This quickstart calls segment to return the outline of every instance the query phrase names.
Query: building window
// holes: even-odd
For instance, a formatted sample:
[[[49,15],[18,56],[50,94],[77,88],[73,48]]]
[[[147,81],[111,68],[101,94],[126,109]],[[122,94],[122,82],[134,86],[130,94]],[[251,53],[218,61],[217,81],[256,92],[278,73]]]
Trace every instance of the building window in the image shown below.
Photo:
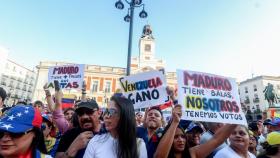
[[[91,92],[94,93],[92,92],[97,92],[98,88],[98,81],[93,81],[92,84],[92,88]]]
[[[110,81],[106,81],[105,84],[105,91],[104,89],[105,93],[109,93],[111,90],[111,82]]]
[[[150,57],[149,56],[145,56],[145,60],[150,60]]]
[[[255,85],[253,85],[254,91],[257,91],[257,86]]]
[[[248,87],[245,87],[245,93],[248,93]]]
[[[147,52],[151,52],[151,45],[149,44],[145,44],[145,51]]]

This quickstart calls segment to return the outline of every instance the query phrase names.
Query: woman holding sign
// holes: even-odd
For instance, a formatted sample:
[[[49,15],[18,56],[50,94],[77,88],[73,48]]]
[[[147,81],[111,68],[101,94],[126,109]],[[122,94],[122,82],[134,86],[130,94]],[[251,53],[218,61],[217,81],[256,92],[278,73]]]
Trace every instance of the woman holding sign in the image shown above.
[[[172,121],[170,125],[169,124],[164,135],[160,141],[156,151],[154,155],[155,158],[200,158],[205,157],[208,155],[216,148],[226,140],[231,133],[233,128],[234,128],[238,125],[225,125],[223,129],[218,130],[215,134],[214,137],[204,144],[199,145],[189,148],[187,145],[186,140],[186,136],[184,130],[178,126],[179,124],[182,113],[182,110],[180,105],[176,105],[172,113]]]

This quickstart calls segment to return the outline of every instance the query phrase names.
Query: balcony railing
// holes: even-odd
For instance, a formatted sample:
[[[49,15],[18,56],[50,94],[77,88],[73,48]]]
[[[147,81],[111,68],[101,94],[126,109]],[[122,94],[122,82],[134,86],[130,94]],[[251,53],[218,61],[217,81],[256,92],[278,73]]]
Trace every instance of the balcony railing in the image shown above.
[[[259,98],[255,98],[254,97],[253,102],[256,103],[260,102],[260,99]]]
[[[2,85],[6,86],[6,82],[1,82],[1,86]]]
[[[249,104],[251,102],[249,101],[251,100],[248,99],[244,100],[245,105],[246,104]]]

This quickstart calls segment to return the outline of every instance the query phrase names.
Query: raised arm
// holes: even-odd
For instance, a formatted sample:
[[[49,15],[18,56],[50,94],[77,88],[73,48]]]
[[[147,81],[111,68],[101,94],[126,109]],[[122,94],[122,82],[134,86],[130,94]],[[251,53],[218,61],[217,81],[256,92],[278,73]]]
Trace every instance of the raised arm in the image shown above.
[[[43,88],[44,88],[45,94],[46,94],[46,98],[48,109],[51,113],[52,112],[54,111],[54,105],[55,105],[53,100],[52,99],[51,93],[50,92],[47,86],[47,83],[46,83]]]
[[[238,125],[228,124],[221,128],[214,134],[213,138],[206,142],[206,143],[190,148],[190,153],[192,158],[199,158],[208,156],[210,153],[220,145],[229,137],[233,130]]]
[[[86,102],[87,101],[86,96],[86,84],[84,80],[83,84],[82,89],[81,101],[84,102]]]
[[[182,114],[182,110],[180,105],[176,105],[173,110],[172,113],[172,120],[171,124],[168,129],[164,135],[161,139],[157,147],[157,149],[154,155],[154,158],[167,158],[173,143],[174,138],[177,126],[179,125],[180,119]]]

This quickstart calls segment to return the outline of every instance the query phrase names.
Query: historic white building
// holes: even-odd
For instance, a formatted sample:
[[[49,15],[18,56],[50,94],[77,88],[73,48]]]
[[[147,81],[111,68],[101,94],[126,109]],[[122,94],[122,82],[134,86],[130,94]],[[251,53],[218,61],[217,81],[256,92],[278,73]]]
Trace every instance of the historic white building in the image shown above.
[[[269,82],[271,84],[272,84],[274,88],[274,90],[279,96],[280,92],[280,75],[279,77],[267,76],[260,76],[249,79],[248,79],[244,81],[239,84],[239,92],[242,105],[243,105],[247,108],[249,108],[252,112],[256,110],[256,109],[260,109],[261,111],[268,110],[269,105],[267,101],[266,99],[265,101],[264,91]]]
[[[84,78],[86,85],[87,97],[94,99],[98,102],[99,105],[104,106],[108,101],[110,97],[116,90],[120,88],[119,78],[125,76],[127,68],[96,65],[85,65],[85,69]],[[143,31],[143,33],[140,39],[139,44],[139,56],[132,58],[131,66],[132,74],[136,73],[150,70],[155,69],[159,70],[165,68],[165,63],[163,60],[155,58],[155,40],[152,34],[152,31],[149,25],[145,25]],[[48,61],[42,61],[37,67],[38,71],[35,89],[33,97],[33,100],[44,100],[45,96],[43,88],[44,84],[47,83],[48,75],[48,70],[51,66],[62,65],[75,64],[73,63],[62,62]],[[166,76],[168,85],[175,87],[176,85],[176,72],[165,72]],[[64,94],[75,94],[79,98],[82,92],[71,90],[71,92],[67,91],[64,91]]]
[[[4,88],[6,90],[8,97],[6,101],[5,100],[5,104],[10,105],[15,103],[20,99],[28,101],[26,102],[31,102],[32,97],[34,88],[36,75],[35,71],[29,69],[7,58],[8,54],[8,53],[7,49],[2,49],[2,54],[0,49],[0,52],[1,58],[0,63],[1,61],[0,76],[0,87]],[[6,57],[5,60],[2,57]]]

